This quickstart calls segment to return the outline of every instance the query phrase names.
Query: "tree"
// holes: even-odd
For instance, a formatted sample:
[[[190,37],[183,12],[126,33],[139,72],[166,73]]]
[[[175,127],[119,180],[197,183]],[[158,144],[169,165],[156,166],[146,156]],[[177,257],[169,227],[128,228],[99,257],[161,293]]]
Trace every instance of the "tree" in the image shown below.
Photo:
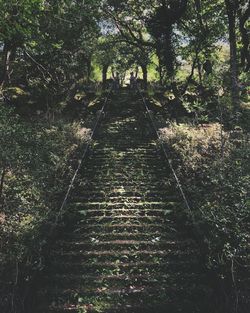
[[[95,54],[94,55],[96,59],[98,65],[101,66],[102,72],[102,79],[103,87],[107,86],[106,85],[108,69],[114,63],[118,56],[118,53],[117,46],[119,43],[119,38],[116,36],[112,35],[109,35],[99,38],[99,42],[97,46],[97,50]]]
[[[108,2],[105,8],[105,12],[107,12],[107,17],[111,19],[127,43],[139,47],[147,47],[155,49],[161,63],[167,70],[170,76],[174,74],[175,58],[173,39],[173,30],[174,26],[186,11],[188,0],[183,0],[173,1],[169,0],[163,1],[148,1],[150,0],[142,1],[141,0],[137,2],[133,1],[128,1],[125,6],[123,1],[118,5],[111,4],[114,2]]]
[[[149,32],[155,40],[157,54],[161,63],[166,69],[169,77],[173,77],[175,69],[175,65],[176,61],[174,44],[173,40],[174,26],[183,16],[187,8],[188,0],[180,0],[176,1],[159,1],[158,5],[151,15],[147,22],[147,27]]]
[[[177,54],[181,56],[182,59],[188,61],[191,66],[191,72],[187,79],[184,87],[182,93],[189,87],[190,82],[194,81],[195,77],[195,70],[197,69],[199,82],[198,83],[201,87],[204,82],[204,74],[208,75],[213,73],[212,63],[214,55],[218,52],[218,46],[220,41],[224,40],[226,29],[224,1],[198,0],[190,0],[185,16],[178,22],[178,29],[180,33],[178,41],[183,42],[177,46]]]
[[[250,13],[250,4],[248,1],[244,0],[240,0],[240,5],[238,10],[239,24],[239,28],[241,36],[241,45],[242,43],[241,52],[241,66],[246,73],[250,70],[250,60],[249,45],[250,43],[249,36],[246,23],[247,23]]]
[[[89,1],[76,1],[70,2],[66,0],[53,1],[49,0],[45,2],[41,0],[25,0],[20,3],[13,0],[6,2],[0,0],[1,15],[0,24],[0,43],[3,42],[2,72],[0,84],[2,88],[11,84],[17,86],[28,89],[36,103],[42,102],[41,104],[48,114],[53,116],[54,112],[62,110],[66,103],[72,98],[80,80],[89,83],[92,67],[92,57],[95,50],[100,32],[99,19],[100,21],[99,1],[87,0]],[[15,58],[16,62],[12,62]]]
[[[41,0],[25,0],[21,2],[10,0],[11,1],[0,0],[0,42],[3,46],[2,59],[2,68],[0,76],[0,89],[10,82],[11,68],[11,63],[15,60],[17,49],[23,46],[26,41],[32,38],[33,34],[36,32],[36,28],[38,25],[38,19],[44,7],[44,2]]]
[[[238,110],[239,106],[239,95],[238,74],[238,70],[237,49],[236,24],[237,10],[238,12],[239,6],[239,1],[237,0],[225,0],[226,10],[227,10],[228,22],[229,37],[230,49],[230,61],[231,83],[231,91],[232,103],[234,107],[235,110]]]

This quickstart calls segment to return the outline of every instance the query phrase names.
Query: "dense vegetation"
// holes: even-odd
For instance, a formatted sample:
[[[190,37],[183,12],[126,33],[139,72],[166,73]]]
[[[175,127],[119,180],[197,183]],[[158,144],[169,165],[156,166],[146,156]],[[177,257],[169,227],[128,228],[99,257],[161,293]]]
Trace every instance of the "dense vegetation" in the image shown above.
[[[190,202],[192,212],[180,212],[180,216],[199,243],[204,264],[213,274],[219,312],[240,312],[242,307],[250,306],[247,296],[249,285],[247,266],[249,259],[250,187],[249,154],[250,150],[249,135],[250,106],[249,102],[249,35],[248,31],[250,6],[247,0],[128,0],[124,1],[102,0],[69,1],[65,0],[0,0],[0,236],[0,308],[5,312],[18,312],[24,310],[28,291],[22,286],[29,286],[35,274],[43,268],[43,248],[49,240],[50,230],[70,180],[83,144],[88,138],[88,128],[92,119],[92,106],[88,106],[89,102],[105,93],[112,71],[119,71],[125,84],[128,71],[138,70],[141,84],[147,98],[151,99],[152,109],[161,129],[162,139],[167,145],[171,159]]]
[[[178,176],[181,180],[192,211],[188,213],[192,229],[199,242],[202,257],[211,275],[211,283],[214,290],[214,298],[220,310],[225,310],[226,303],[231,306],[233,302],[240,313],[247,304],[247,290],[249,282],[246,278],[246,272],[245,268],[249,255],[249,175],[249,135],[244,134],[241,129],[225,132],[219,124],[211,124],[192,126],[186,124],[180,125],[173,124],[168,128],[163,128],[161,138],[170,148],[170,154]]]

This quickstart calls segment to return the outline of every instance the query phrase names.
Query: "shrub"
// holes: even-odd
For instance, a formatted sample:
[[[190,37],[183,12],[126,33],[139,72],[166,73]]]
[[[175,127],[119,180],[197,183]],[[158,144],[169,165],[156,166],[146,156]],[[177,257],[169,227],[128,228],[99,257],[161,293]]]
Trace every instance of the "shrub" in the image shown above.
[[[245,292],[248,282],[245,278],[250,272],[246,272],[249,255],[249,243],[250,199],[249,195],[250,187],[250,146],[249,135],[243,133],[239,127],[230,132],[225,132],[220,124],[201,125],[196,127],[188,125],[178,125],[172,124],[169,128],[161,129],[161,140],[166,143],[169,151],[169,156],[173,161],[174,166],[190,202],[195,225],[191,225],[196,233],[207,269],[214,274],[215,290],[219,298],[222,293],[239,305],[243,313],[249,302],[249,298]],[[223,299],[223,306],[228,302]],[[217,292],[222,287],[223,292]],[[225,308],[230,312],[231,308]]]
[[[43,247],[46,243],[50,229],[50,225],[54,220],[71,177],[74,165],[72,160],[76,158],[79,149],[89,137],[89,131],[81,126],[79,122],[72,123],[63,121],[57,122],[50,126],[38,120],[32,122],[24,121],[10,109],[0,105],[0,156],[1,191],[0,196],[0,278],[1,282],[0,291],[0,304],[1,312],[15,312],[15,306],[22,306],[23,300],[20,294],[25,294],[25,288],[29,283],[33,272],[43,268],[42,252]]]

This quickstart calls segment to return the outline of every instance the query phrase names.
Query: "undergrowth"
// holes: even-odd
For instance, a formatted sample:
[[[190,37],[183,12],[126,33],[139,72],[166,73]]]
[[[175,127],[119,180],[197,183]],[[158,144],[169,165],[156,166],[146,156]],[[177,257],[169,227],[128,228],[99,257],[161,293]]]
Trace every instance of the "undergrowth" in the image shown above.
[[[16,312],[17,307],[20,312],[25,305],[34,273],[43,269],[43,255],[42,251],[50,232],[51,226],[54,220],[68,184],[74,170],[80,148],[89,137],[89,130],[81,126],[81,122],[66,122],[62,120],[48,125],[47,121],[35,119],[31,121],[24,120],[8,107],[0,105],[0,173],[1,177],[0,192],[0,282],[0,306],[1,312]]]
[[[192,210],[191,227],[196,233],[204,260],[210,276],[218,312],[230,312],[238,308],[240,312],[245,312],[249,306],[249,299],[246,288],[248,282],[249,272],[247,268],[247,260],[249,260],[250,186],[250,136],[238,127],[231,131],[225,131],[222,125],[217,123],[195,126],[184,124],[171,124],[170,127],[161,129],[161,140],[166,144],[176,172],[181,181]]]

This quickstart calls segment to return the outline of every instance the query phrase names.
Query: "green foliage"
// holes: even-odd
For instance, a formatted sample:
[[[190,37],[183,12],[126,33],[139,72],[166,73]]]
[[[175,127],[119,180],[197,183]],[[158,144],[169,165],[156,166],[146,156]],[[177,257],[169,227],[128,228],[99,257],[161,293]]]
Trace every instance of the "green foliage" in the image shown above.
[[[0,3],[0,41],[7,42],[14,42],[15,45],[18,46],[22,45],[25,41],[31,39],[36,29],[39,16],[44,9],[44,1],[40,0],[25,0],[21,2],[11,0],[9,1],[1,0]]]
[[[76,86],[81,79],[85,79],[85,85],[90,79],[92,54],[95,49],[100,32],[99,21],[99,10],[98,1],[90,1],[69,3],[68,1],[62,0],[56,2],[52,1],[26,0],[21,3],[13,1],[1,1],[0,4],[0,36],[0,44],[3,45],[2,62],[0,66],[1,73],[0,78],[0,84],[5,85],[9,84],[19,87],[29,92],[33,101],[39,102],[42,98],[44,110],[59,111],[63,108],[59,104],[63,101],[67,102],[73,101],[74,93]],[[2,69],[5,74],[2,78]]]
[[[54,220],[72,174],[74,164],[70,161],[76,154],[79,148],[88,137],[88,132],[77,123],[67,123],[63,121],[55,123],[49,127],[43,121],[32,123],[23,120],[10,109],[0,104],[0,145],[4,148],[0,150],[0,173],[2,181],[0,200],[0,244],[1,248],[0,255],[0,277],[1,283],[0,294],[5,297],[6,304],[11,303],[12,289],[16,280],[19,288],[24,282],[28,283],[33,272],[43,267],[41,252],[51,229],[49,225]],[[13,303],[17,304],[17,299],[13,299]],[[0,307],[4,305],[1,298]]]
[[[250,176],[249,157],[250,153],[249,136],[244,134],[240,128],[230,132],[225,132],[220,124],[210,124],[197,127],[185,125],[173,125],[169,128],[162,130],[162,140],[167,143],[170,150],[170,155],[173,160],[175,168],[190,202],[195,223],[191,225],[198,232],[199,244],[208,269],[220,280],[225,282],[226,294],[231,287],[236,288],[239,298],[234,300],[244,304],[244,294],[246,286],[242,282],[244,275],[249,275],[245,267],[249,254],[247,249],[249,240],[248,225],[250,216],[249,205]]]

